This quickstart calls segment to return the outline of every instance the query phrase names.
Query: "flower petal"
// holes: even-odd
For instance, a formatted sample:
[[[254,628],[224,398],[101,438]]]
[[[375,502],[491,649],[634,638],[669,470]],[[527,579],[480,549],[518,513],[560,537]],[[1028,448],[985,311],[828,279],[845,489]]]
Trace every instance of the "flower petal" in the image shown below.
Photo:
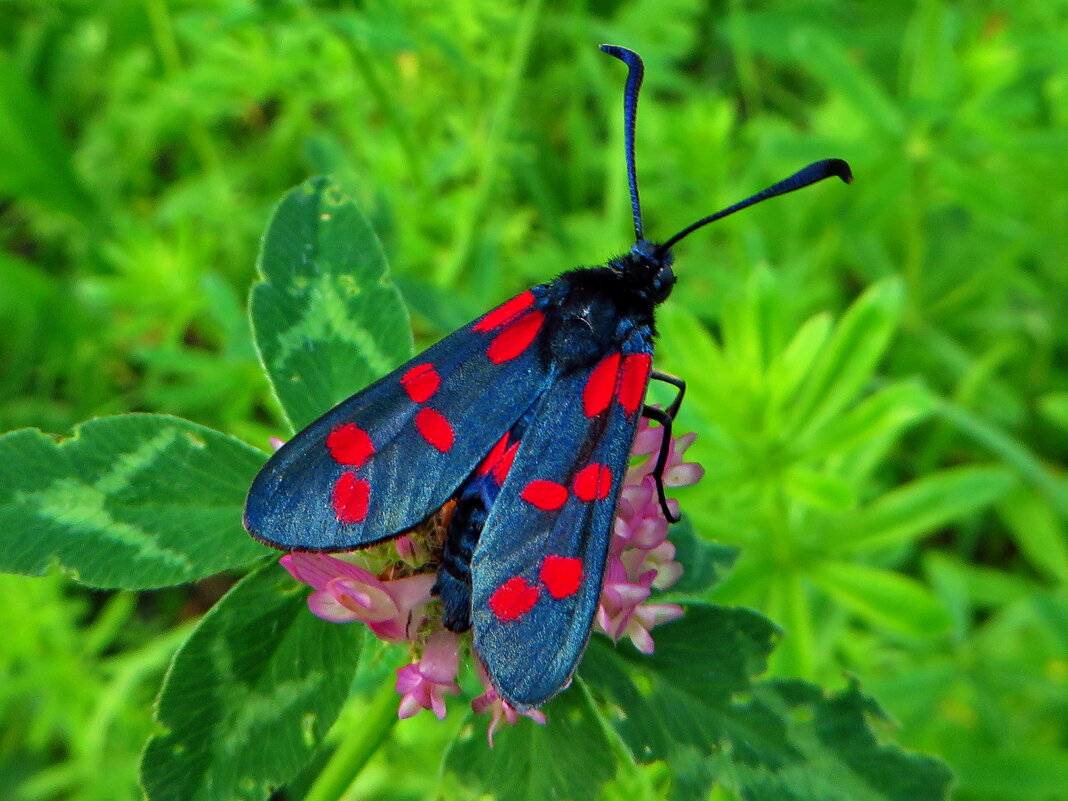
[[[457,634],[441,627],[429,636],[419,667],[421,674],[429,680],[439,684],[454,684],[459,665],[460,649],[460,639]]]
[[[406,694],[410,692],[420,685],[422,678],[417,664],[412,663],[397,669],[397,679],[395,684],[395,688],[399,693]]]
[[[684,614],[683,608],[677,604],[667,603],[653,603],[640,605],[635,611],[635,617],[639,619],[647,629],[677,619]]]
[[[630,625],[626,628],[625,634],[629,637],[636,648],[643,654],[649,655],[654,652],[654,642],[649,632],[636,621],[632,621]]]
[[[285,555],[279,561],[288,572],[297,580],[310,585],[319,590],[325,589],[328,582],[335,578],[346,577],[367,583],[378,583],[378,578],[365,569],[349,562],[325,554],[297,552]]]
[[[666,487],[678,488],[691,486],[701,480],[705,473],[704,467],[696,463],[681,463],[665,471],[664,478],[664,483]]]
[[[424,708],[420,702],[412,696],[406,695],[402,697],[398,710],[398,719],[406,719],[412,717]]]
[[[354,612],[357,618],[367,623],[376,623],[398,617],[399,609],[384,584],[375,579],[373,584],[361,582],[347,577],[341,577],[330,580],[325,589],[336,597],[339,603]]]
[[[333,594],[327,591],[315,591],[308,597],[307,602],[310,611],[318,617],[331,622],[342,623],[353,622],[358,619],[354,612],[339,602]]]

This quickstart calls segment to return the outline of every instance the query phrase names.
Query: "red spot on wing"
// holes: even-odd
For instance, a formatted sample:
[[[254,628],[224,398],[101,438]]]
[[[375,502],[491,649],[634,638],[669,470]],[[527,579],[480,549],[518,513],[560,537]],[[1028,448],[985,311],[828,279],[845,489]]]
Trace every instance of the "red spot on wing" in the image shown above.
[[[581,559],[550,554],[544,558],[540,572],[540,579],[552,597],[556,599],[561,599],[572,595],[578,591],[583,573]]]
[[[477,475],[482,476],[490,475],[497,485],[503,485],[507,475],[510,470],[519,446],[518,440],[510,444],[511,431],[502,436],[483,460],[477,469]]]
[[[635,412],[641,405],[651,367],[652,355],[643,353],[627,355],[623,362],[618,398],[620,403],[628,415]]]
[[[505,324],[533,305],[535,299],[533,293],[529,290],[506,302],[488,313],[477,323],[473,326],[473,330],[480,332],[486,332]]]
[[[568,489],[560,484],[546,480],[534,480],[527,484],[520,495],[522,499],[540,509],[548,511],[557,509],[564,505],[568,496]]]
[[[544,313],[534,309],[509,325],[496,336],[487,349],[487,357],[496,365],[516,358],[532,343],[544,321]]]
[[[583,407],[585,415],[590,418],[595,417],[609,407],[615,389],[620,363],[620,353],[612,353],[601,361],[590,374],[583,391]]]
[[[530,585],[524,578],[517,576],[508,580],[494,591],[489,600],[489,606],[497,618],[503,622],[507,622],[519,619],[533,608],[537,602],[540,592],[538,588]]]
[[[477,474],[481,476],[487,475],[493,470],[507,450],[510,433],[505,433],[498,441],[482,461],[477,469]]]
[[[428,400],[439,388],[441,381],[440,376],[432,364],[421,364],[413,367],[406,372],[400,381],[411,400],[417,403],[422,403]]]
[[[340,476],[334,486],[331,500],[338,521],[347,524],[361,523],[367,515],[370,488],[367,480],[359,478],[352,471],[347,471]]]
[[[498,485],[503,485],[508,473],[511,468],[519,446],[519,441],[515,441],[503,454],[492,470],[492,477]]]
[[[452,448],[454,441],[454,433],[452,427],[446,418],[438,411],[428,408],[423,408],[416,414],[415,423],[420,435],[431,445],[443,454]]]
[[[332,458],[340,464],[359,468],[375,451],[374,447],[368,434],[354,423],[347,423],[335,427],[326,438],[326,446]]]
[[[612,476],[610,469],[604,465],[596,463],[592,463],[583,468],[574,478],[574,490],[576,495],[580,500],[588,502],[605,499],[611,490]]]

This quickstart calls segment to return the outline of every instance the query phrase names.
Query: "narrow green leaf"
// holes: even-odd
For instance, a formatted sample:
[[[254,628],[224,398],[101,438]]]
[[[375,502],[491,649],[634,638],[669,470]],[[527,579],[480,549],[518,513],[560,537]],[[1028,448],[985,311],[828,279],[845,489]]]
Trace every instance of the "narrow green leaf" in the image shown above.
[[[925,388],[910,382],[902,382],[885,387],[866,398],[843,415],[831,421],[810,440],[802,445],[805,458],[811,459],[840,454],[868,441],[875,437],[895,434],[928,416],[933,408],[934,402],[932,396]]]
[[[811,597],[812,592],[804,578],[796,571],[782,571],[769,584],[769,596],[768,612],[784,631],[783,640],[772,656],[772,669],[775,674],[803,677],[810,677],[816,672],[817,658],[817,639],[815,635]]]
[[[1032,565],[1048,577],[1061,582],[1068,582],[1068,536],[1062,523],[1049,503],[1032,491],[1020,488],[1005,498],[999,505],[998,510],[1021,551]]]
[[[1068,392],[1050,392],[1042,396],[1039,400],[1038,407],[1045,418],[1068,433]]]
[[[142,760],[142,782],[148,801],[215,801],[220,798],[263,801],[292,778],[308,762],[335,719],[345,699],[357,662],[361,633],[357,626],[326,623],[308,612],[303,589],[272,561],[243,579],[205,617],[175,657],[162,688],[157,707],[157,719],[167,730],[148,741]]]
[[[393,279],[415,319],[423,318],[428,324],[431,332],[444,335],[465,325],[485,312],[486,308],[475,299],[448,289],[443,289],[419,277],[397,275]],[[425,331],[426,325],[419,329]]]
[[[812,580],[837,601],[863,619],[875,626],[910,637],[925,639],[939,636],[947,631],[951,623],[950,616],[943,604],[922,584],[897,572],[855,563],[828,560],[817,564],[810,573]]]
[[[175,417],[137,414],[92,420],[76,428],[70,438],[60,441],[37,430],[19,430],[0,437],[0,570],[38,576],[54,566],[90,586],[139,589],[184,583],[250,562],[267,550],[250,539],[240,524],[247,489],[265,455],[233,438]]]
[[[250,299],[250,312],[259,355],[290,425],[296,431],[410,357],[412,346],[409,318],[399,294],[388,275],[385,254],[369,225],[352,200],[326,178],[317,178],[292,190],[277,207],[265,237],[258,264],[262,280],[253,287]]]
[[[1052,634],[1057,637],[1062,652],[1068,651],[1068,594],[1059,589],[1051,591],[1035,593],[1031,600],[1036,612],[1036,616]]]
[[[721,412],[726,383],[724,377],[729,371],[720,346],[697,318],[677,305],[665,304],[658,312],[657,322],[663,346],[658,352],[657,359],[664,362],[669,370],[685,376],[691,389],[687,397],[688,404],[692,395],[694,404],[702,406],[710,413]]]
[[[946,558],[939,558],[933,554],[923,554],[924,575],[932,590],[944,605],[952,620],[952,638],[958,643],[965,638],[972,623],[973,607],[967,583],[956,561]]]
[[[790,495],[814,508],[834,512],[844,511],[852,507],[856,501],[856,492],[851,482],[847,479],[829,472],[812,470],[796,466],[788,469],[784,475],[784,485]]]
[[[472,717],[446,754],[445,767],[458,777],[472,798],[483,793],[490,793],[499,801],[591,801],[597,798],[601,786],[613,776],[615,755],[606,735],[600,716],[581,687],[577,685],[561,695],[546,708],[547,722],[543,727],[525,719],[514,726],[505,726],[495,732],[493,749],[487,745],[487,716]]]
[[[929,576],[929,581],[948,604],[964,607],[970,610],[971,606],[1000,607],[1019,601],[1025,594],[1035,592],[1038,588],[1031,582],[1025,581],[1019,575],[987,567],[970,564],[953,556],[937,552],[928,552],[923,555],[924,572]]]
[[[768,359],[775,332],[784,317],[779,287],[774,274],[764,267],[758,266],[752,270],[741,301],[724,307],[721,321],[725,352],[734,364],[744,365],[749,369],[762,372]]]
[[[794,395],[827,341],[832,329],[832,320],[829,314],[821,313],[810,318],[800,327],[786,347],[772,362],[768,370],[768,379],[777,405],[784,406],[792,402]]]
[[[994,425],[960,405],[938,398],[934,411],[952,425],[998,456],[1024,479],[1042,492],[1050,501],[1062,516],[1068,517],[1068,482],[1049,471],[1030,450]]]
[[[70,149],[64,141],[56,119],[16,65],[7,57],[0,53],[0,193],[36,203],[50,210],[63,213],[84,221],[96,214],[95,202],[75,174]]]
[[[787,417],[787,428],[800,437],[816,433],[857,397],[871,379],[874,369],[883,356],[899,319],[904,297],[901,282],[889,278],[871,287],[856,300],[838,323],[833,334],[817,359],[800,392],[791,414]]]
[[[838,40],[819,30],[809,27],[803,27],[796,30],[789,39],[790,47],[796,58],[801,59],[807,69],[819,76],[858,112],[886,135],[895,138],[904,138],[906,129],[904,116],[877,81]]]
[[[883,495],[868,507],[844,519],[824,539],[824,548],[833,553],[848,553],[868,549],[906,544],[932,532],[949,521],[972,514],[997,501],[1013,487],[1015,482],[1011,472],[1001,467],[959,467],[933,473]]]

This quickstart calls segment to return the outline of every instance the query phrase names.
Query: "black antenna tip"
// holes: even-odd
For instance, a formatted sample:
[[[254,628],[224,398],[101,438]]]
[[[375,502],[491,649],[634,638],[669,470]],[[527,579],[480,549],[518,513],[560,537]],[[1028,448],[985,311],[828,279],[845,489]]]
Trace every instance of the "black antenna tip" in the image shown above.
[[[824,161],[827,176],[833,175],[838,177],[845,183],[850,185],[853,181],[853,175],[850,166],[845,160],[841,159],[833,158]]]

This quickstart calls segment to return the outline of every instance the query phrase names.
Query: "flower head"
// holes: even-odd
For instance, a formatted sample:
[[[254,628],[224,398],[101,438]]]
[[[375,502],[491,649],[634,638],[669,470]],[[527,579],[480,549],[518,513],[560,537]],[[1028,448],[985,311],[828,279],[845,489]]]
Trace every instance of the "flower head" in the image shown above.
[[[413,716],[422,709],[432,710],[439,719],[444,719],[446,712],[444,696],[448,694],[458,694],[461,690],[455,679],[459,665],[460,643],[458,635],[441,627],[428,637],[422,657],[418,663],[410,664],[398,669],[395,688],[402,696],[397,715],[402,719]]]
[[[319,553],[290,553],[279,561],[292,576],[314,588],[307,601],[312,613],[333,622],[362,621],[377,637],[390,642],[408,641],[418,660],[398,669],[395,687],[401,698],[398,717],[409,718],[425,708],[441,719],[446,715],[445,696],[461,692],[457,680],[462,638],[442,626],[440,613],[432,604],[436,573],[455,504],[451,501],[420,524],[394,539],[389,547],[363,550],[359,555],[332,556]],[[669,527],[663,513],[653,473],[664,431],[641,419],[630,455],[637,460],[627,472],[614,521],[601,597],[593,626],[615,641],[628,637],[642,653],[653,653],[652,628],[682,615],[681,606],[651,601],[653,591],[672,587],[682,574],[682,565],[675,560],[675,547],[668,539]],[[474,658],[484,692],[470,702],[476,714],[489,714],[488,739],[492,748],[495,731],[524,717],[544,725],[546,714],[538,709],[518,710],[500,697],[480,659]],[[689,434],[670,441],[662,480],[667,487],[682,487],[695,483],[704,473],[699,464],[682,461],[695,436]],[[677,515],[676,501],[668,500],[669,508]]]
[[[668,540],[668,524],[661,507],[653,473],[664,434],[663,429],[650,427],[647,419],[640,420],[631,455],[641,459],[628,471],[618,508],[602,594],[595,619],[595,627],[615,641],[627,636],[642,653],[653,653],[654,643],[650,631],[655,626],[678,618],[684,611],[676,604],[648,602],[653,589],[664,590],[677,582],[682,573],[682,565],[674,560],[675,548]],[[701,479],[704,472],[700,464],[683,462],[685,452],[694,441],[695,435],[689,434],[670,440],[663,476],[664,486],[677,487],[689,486]],[[678,510],[676,502],[668,499],[668,506],[674,516]]]

